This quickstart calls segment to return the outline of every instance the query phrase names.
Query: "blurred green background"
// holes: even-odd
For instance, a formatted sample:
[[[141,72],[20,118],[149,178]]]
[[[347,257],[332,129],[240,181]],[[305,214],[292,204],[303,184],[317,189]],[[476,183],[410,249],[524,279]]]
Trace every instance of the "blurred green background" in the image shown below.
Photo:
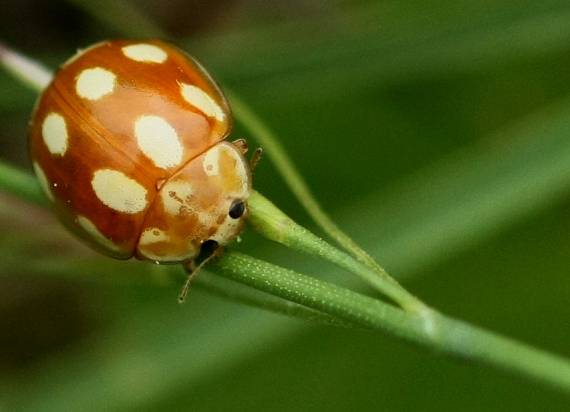
[[[0,7],[0,39],[55,68],[77,49],[103,39],[121,37],[167,37],[197,57],[223,85],[237,92],[275,130],[327,212],[419,297],[446,313],[565,356],[570,356],[570,77],[570,4],[566,1],[455,0],[341,1],[296,0],[287,2],[243,1],[69,1],[2,0]],[[487,367],[453,359],[372,332],[339,329],[282,317],[219,297],[197,284],[185,306],[176,304],[177,284],[170,275],[176,268],[114,261],[95,255],[65,233],[47,212],[0,194],[0,408],[7,410],[235,410],[316,411],[567,410],[569,399],[555,391]],[[26,153],[26,126],[36,95],[0,70],[0,158],[29,169]],[[253,255],[324,278],[348,284],[347,275],[313,259],[297,255],[247,232],[238,248]],[[256,173],[256,186],[302,224],[313,225],[272,166],[268,154]],[[238,123],[233,136],[249,138]],[[217,281],[205,272],[202,280]]]

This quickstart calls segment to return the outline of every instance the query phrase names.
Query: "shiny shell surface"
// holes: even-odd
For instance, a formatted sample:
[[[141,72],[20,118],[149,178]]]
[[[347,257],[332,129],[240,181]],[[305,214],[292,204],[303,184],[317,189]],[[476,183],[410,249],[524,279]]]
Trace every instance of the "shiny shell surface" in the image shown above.
[[[234,220],[227,212],[236,200],[246,201],[251,189],[251,175],[248,164],[237,147],[224,140],[231,130],[231,113],[225,97],[206,71],[193,59],[173,46],[161,41],[137,41],[118,40],[99,43],[79,52],[61,67],[38,101],[30,127],[30,149],[34,170],[56,212],[65,225],[95,249],[117,258],[135,257],[161,262],[187,261],[197,255],[202,241],[213,240],[223,245],[233,239],[241,230],[246,213]]]

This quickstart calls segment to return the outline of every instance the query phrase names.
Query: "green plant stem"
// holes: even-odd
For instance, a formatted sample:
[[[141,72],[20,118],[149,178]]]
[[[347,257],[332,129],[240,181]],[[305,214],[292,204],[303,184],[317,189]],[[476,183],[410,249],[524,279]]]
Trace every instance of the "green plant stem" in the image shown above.
[[[288,300],[257,290],[251,288],[241,283],[219,276],[213,272],[196,277],[196,285],[210,293],[242,304],[300,320],[320,323],[330,326],[348,328],[354,328],[359,325],[322,312]]]
[[[565,359],[453,319],[430,310],[424,312],[422,316],[401,310],[380,301],[334,285],[237,253],[228,252],[209,266],[220,274],[241,283],[345,321],[385,332],[447,353],[482,362],[521,374],[537,381],[546,383],[570,393],[570,362]],[[244,105],[237,108],[246,119],[250,127],[270,138],[263,144],[279,158],[279,168],[296,189],[296,193],[320,220],[320,224],[330,222],[327,232],[336,227],[320,209],[300,177],[279,147],[272,135]],[[11,167],[0,167],[0,190],[5,190],[33,202],[43,204],[43,198],[36,182],[32,177]],[[46,78],[33,78],[27,83],[39,90],[44,87]],[[364,262],[368,261],[357,245],[351,252]],[[6,49],[1,49],[0,54],[2,64],[11,63],[6,58]],[[333,238],[346,243],[342,231]],[[21,68],[28,69],[33,66],[23,64]],[[337,264],[343,260],[337,256]],[[372,260],[366,265],[375,264]],[[316,245],[309,246],[316,249]]]
[[[0,191],[7,192],[19,197],[27,201],[40,205],[45,206],[47,202],[38,182],[32,175],[17,168],[9,165],[3,162],[0,162]]]
[[[249,202],[250,214],[249,220],[253,226],[267,237],[289,247],[322,257],[360,276],[367,282],[406,309],[421,313],[426,310],[426,306],[402,287],[392,278],[388,276],[378,276],[366,267],[327,243],[290,219],[258,192],[254,192]],[[35,178],[31,175],[5,163],[0,162],[0,190],[11,193],[34,203],[44,205],[46,200]]]
[[[290,248],[321,257],[339,266],[360,277],[374,288],[393,300],[403,308],[413,312],[422,313],[429,310],[426,305],[404,288],[383,269],[374,271],[364,264],[326,242],[295,222],[285,214],[270,201],[258,192],[254,191],[248,201],[250,214],[248,221],[257,231],[266,237]]]
[[[246,104],[233,93],[229,93],[235,115],[257,140],[264,146],[288,185],[299,201],[305,208],[311,217],[342,247],[355,257],[359,261],[373,270],[381,277],[389,277],[384,269],[335,224],[322,209],[274,134],[255,114]],[[0,61],[8,70],[27,85],[37,91],[43,90],[52,78],[51,72],[41,64],[11,49],[0,43]],[[147,26],[153,26],[149,22]]]
[[[48,85],[52,78],[52,74],[50,70],[38,62],[29,58],[22,54],[15,51],[8,47],[0,41],[0,62],[10,73],[27,86],[38,92],[42,90]]]
[[[228,252],[210,265],[209,269],[241,283],[248,285],[265,292],[299,304],[339,319],[340,323],[347,322],[369,328],[380,329],[388,333],[449,353],[475,360],[480,360],[490,364],[522,374],[539,381],[543,381],[570,392],[570,364],[567,360],[455,320],[450,319],[433,311],[424,311],[422,316],[400,310],[382,302],[334,285],[305,276],[235,252]],[[0,190],[8,191],[25,199],[40,204],[44,203],[43,196],[35,179],[30,175],[0,163]],[[299,315],[282,307],[276,311],[293,316]],[[7,184],[12,176],[18,177],[12,184]]]
[[[276,136],[254,112],[251,108],[234,93],[226,89],[226,93],[230,98],[232,109],[236,117],[258,142],[262,145],[286,183],[302,205],[313,219],[331,238],[363,264],[374,270],[381,276],[385,274],[384,270],[378,265],[374,259],[336,225],[324,211],[321,207]]]
[[[355,327],[351,322],[343,321],[322,313],[288,301],[283,301],[272,296],[265,296],[243,289],[223,287],[220,283],[208,276],[200,276],[197,281],[200,286],[212,293],[249,305],[294,318],[313,321],[338,327]],[[0,191],[10,193],[27,201],[42,206],[47,206],[47,202],[38,182],[33,175],[0,161]],[[56,265],[55,269],[57,273],[67,270],[68,264],[64,262],[64,266]],[[96,278],[103,279],[102,275],[97,275]],[[76,271],[72,270],[72,275],[75,276]],[[42,270],[47,270],[45,264]]]
[[[377,300],[329,283],[310,277],[234,252],[228,252],[211,264],[211,268],[221,275],[263,291],[284,298],[365,327],[381,330],[404,339],[454,355],[472,360],[476,360],[526,376],[534,380],[544,382],[570,393],[570,361],[518,342],[433,312],[429,318],[422,318]]]
[[[421,312],[426,307],[422,303],[403,288],[380,266],[334,224],[327,215],[323,212],[301,177],[271,131],[264,124],[240,99],[232,95],[234,109],[244,124],[266,148],[273,158],[284,177],[301,202],[326,231],[341,245],[360,261],[360,264],[301,227],[288,218],[263,197],[258,200],[267,207],[273,206],[272,210],[260,211],[260,218],[254,221],[261,223],[261,217],[267,215],[269,218],[271,212],[279,213],[289,221],[290,235],[283,243],[290,247],[295,247],[328,259],[338,265],[360,276],[367,282],[406,309]],[[2,58],[2,63],[28,85],[38,91],[43,89],[51,78],[51,73],[41,65],[30,59],[0,44],[1,56],[10,58]]]

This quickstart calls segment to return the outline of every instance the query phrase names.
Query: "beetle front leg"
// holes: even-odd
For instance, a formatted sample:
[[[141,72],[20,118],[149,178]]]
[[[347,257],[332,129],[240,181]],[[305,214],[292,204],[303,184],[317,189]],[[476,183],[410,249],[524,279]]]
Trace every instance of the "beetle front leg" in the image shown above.
[[[247,153],[248,149],[248,144],[246,140],[242,138],[241,138],[231,142],[231,143],[238,148],[242,155],[244,155]]]

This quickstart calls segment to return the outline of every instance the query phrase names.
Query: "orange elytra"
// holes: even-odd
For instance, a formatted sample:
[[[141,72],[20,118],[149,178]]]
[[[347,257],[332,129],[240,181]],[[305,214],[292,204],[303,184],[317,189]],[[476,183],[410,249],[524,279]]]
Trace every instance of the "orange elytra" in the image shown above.
[[[95,249],[116,258],[135,258],[162,263],[191,262],[199,255],[203,245],[225,245],[240,234],[247,212],[247,200],[251,191],[251,168],[243,156],[246,149],[243,141],[232,143],[225,141],[231,130],[232,116],[227,100],[205,69],[192,58],[172,45],[156,40],[144,41],[114,40],[99,43],[79,52],[58,70],[53,80],[40,97],[32,118],[29,137],[31,157],[36,174],[60,219],[73,232]]]

